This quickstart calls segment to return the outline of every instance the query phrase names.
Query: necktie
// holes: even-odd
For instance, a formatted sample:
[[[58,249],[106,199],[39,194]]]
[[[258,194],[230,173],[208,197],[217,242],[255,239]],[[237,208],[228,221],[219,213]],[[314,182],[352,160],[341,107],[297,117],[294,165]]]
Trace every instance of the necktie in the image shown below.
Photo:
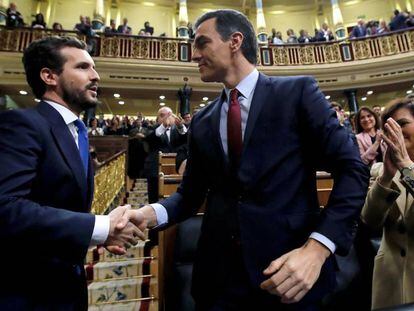
[[[230,97],[229,108],[227,118],[227,128],[228,148],[229,158],[232,165],[236,168],[238,167],[240,161],[242,150],[242,140],[241,117],[241,111],[240,104],[238,100],[239,91],[237,89],[233,89],[230,93]]]
[[[85,170],[85,175],[87,175],[88,171],[89,151],[88,135],[86,127],[84,123],[79,119],[78,119],[74,121],[74,123],[78,130],[78,142],[80,157],[82,161],[83,166]]]

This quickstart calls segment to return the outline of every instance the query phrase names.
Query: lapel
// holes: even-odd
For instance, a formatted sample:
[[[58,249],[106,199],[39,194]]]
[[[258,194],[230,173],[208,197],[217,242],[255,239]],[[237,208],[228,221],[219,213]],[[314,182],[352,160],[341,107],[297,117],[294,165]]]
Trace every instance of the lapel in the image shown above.
[[[81,190],[83,201],[83,203],[86,203],[87,186],[87,180],[78,149],[72,135],[60,114],[51,106],[44,102],[40,102],[36,108],[51,125],[51,131],[57,145],[63,157],[70,168]]]
[[[243,143],[242,160],[245,153],[255,125],[258,117],[268,97],[269,87],[267,89],[268,79],[264,74],[259,74],[259,76],[254,92],[250,108],[246,126]]]
[[[397,198],[396,203],[401,214],[402,215],[404,216],[406,210],[407,198],[406,194],[407,192],[405,188],[399,181],[401,175],[399,171],[397,171],[397,172],[393,179],[393,183],[392,188],[396,189],[396,190],[400,191],[400,196]]]
[[[223,103],[225,97],[225,93],[223,89],[221,96],[219,97],[213,102],[210,104],[214,106],[213,107],[210,118],[211,120],[212,135],[214,139],[213,143],[215,152],[218,156],[219,161],[222,166],[227,170],[229,165],[228,158],[225,154],[221,138],[220,131],[220,123],[222,103]]]

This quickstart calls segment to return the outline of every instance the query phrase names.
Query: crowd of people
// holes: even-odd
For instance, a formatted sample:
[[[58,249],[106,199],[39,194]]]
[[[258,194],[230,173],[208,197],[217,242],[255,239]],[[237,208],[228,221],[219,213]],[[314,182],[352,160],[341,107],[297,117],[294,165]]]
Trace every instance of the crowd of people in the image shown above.
[[[408,11],[401,12],[395,9],[394,14],[389,23],[384,20],[377,21],[373,20],[366,22],[362,19],[358,20],[356,25],[349,34],[349,38],[351,39],[387,33],[391,31],[395,31],[407,28],[414,27],[414,17],[413,13]],[[336,36],[327,23],[323,23],[320,29],[315,29],[313,35],[310,35],[308,31],[304,29],[299,30],[299,36],[296,35],[293,29],[288,29],[286,33],[287,37],[284,41],[282,32],[273,28],[270,36],[268,37],[269,43],[278,45],[287,44],[309,43],[312,42],[326,42],[335,40]]]
[[[5,111],[0,116],[0,239],[5,249],[13,254],[17,269],[4,269],[0,286],[0,306],[1,310],[44,309],[87,310],[86,282],[83,260],[89,246],[103,245],[113,254],[124,254],[127,248],[145,238],[143,231],[147,228],[161,229],[189,218],[206,202],[204,217],[193,272],[193,294],[197,310],[322,310],[322,301],[335,290],[337,267],[336,256],[346,256],[350,251],[359,223],[383,231],[381,245],[373,263],[372,308],[381,308],[414,301],[412,253],[414,174],[414,104],[411,98],[395,99],[381,112],[362,106],[353,118],[347,117],[340,105],[328,103],[313,77],[270,77],[257,71],[257,41],[254,29],[247,17],[238,11],[225,9],[206,13],[197,20],[192,60],[198,63],[202,82],[219,82],[223,84],[222,95],[193,116],[176,116],[168,106],[161,108],[153,125],[140,114],[135,118],[91,119],[89,128],[79,119],[81,112],[96,107],[100,77],[84,43],[75,38],[51,36],[34,42],[24,51],[23,60],[27,81],[40,103],[33,109]],[[133,210],[120,205],[107,215],[92,215],[90,211],[93,194],[93,172],[89,158],[88,132],[92,135],[132,135],[148,143],[146,165],[151,204]],[[170,152],[187,145],[188,162],[178,191],[161,201],[157,202],[158,152]],[[317,169],[329,171],[334,181],[329,201],[322,210],[319,205],[315,178]],[[331,34],[328,27],[322,35],[328,41]],[[10,260],[6,255],[0,262],[6,267]],[[368,192],[370,168],[373,184]],[[127,22],[120,28],[128,32]]]

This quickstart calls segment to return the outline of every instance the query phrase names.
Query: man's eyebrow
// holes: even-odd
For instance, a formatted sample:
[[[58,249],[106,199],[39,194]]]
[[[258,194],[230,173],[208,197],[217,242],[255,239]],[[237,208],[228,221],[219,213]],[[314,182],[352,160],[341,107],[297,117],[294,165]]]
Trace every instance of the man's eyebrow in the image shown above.
[[[208,37],[207,37],[203,35],[202,35],[198,37],[197,37],[194,42],[195,45],[199,45],[204,42],[209,40]]]

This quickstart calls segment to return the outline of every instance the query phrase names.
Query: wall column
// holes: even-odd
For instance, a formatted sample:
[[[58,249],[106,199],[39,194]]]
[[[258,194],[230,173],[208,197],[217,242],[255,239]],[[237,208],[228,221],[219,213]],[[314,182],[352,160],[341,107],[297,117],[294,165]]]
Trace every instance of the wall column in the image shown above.
[[[257,35],[259,43],[263,44],[267,44],[267,38],[268,36],[266,32],[266,24],[263,11],[262,0],[256,0],[257,13],[256,11],[257,16],[256,21],[257,19]]]
[[[187,82],[183,87],[183,88],[178,90],[178,95],[180,102],[180,112],[181,116],[182,116],[187,113],[190,113],[190,99],[192,92],[192,88],[188,87]]]
[[[6,12],[8,7],[9,7],[9,0],[0,0],[0,25],[5,25],[6,21],[6,16],[7,16]]]
[[[105,15],[104,8],[104,0],[96,0],[96,5],[92,22],[92,28],[95,30],[101,30],[104,25],[104,13]]]
[[[187,38],[189,37],[188,20],[187,5],[187,1],[185,0],[180,0],[179,7],[179,18],[178,33],[178,37],[183,38]]]
[[[347,32],[344,26],[342,14],[339,5],[339,0],[331,0],[332,11],[333,15],[333,23],[335,28],[335,32],[338,40],[345,39],[347,36]]]

